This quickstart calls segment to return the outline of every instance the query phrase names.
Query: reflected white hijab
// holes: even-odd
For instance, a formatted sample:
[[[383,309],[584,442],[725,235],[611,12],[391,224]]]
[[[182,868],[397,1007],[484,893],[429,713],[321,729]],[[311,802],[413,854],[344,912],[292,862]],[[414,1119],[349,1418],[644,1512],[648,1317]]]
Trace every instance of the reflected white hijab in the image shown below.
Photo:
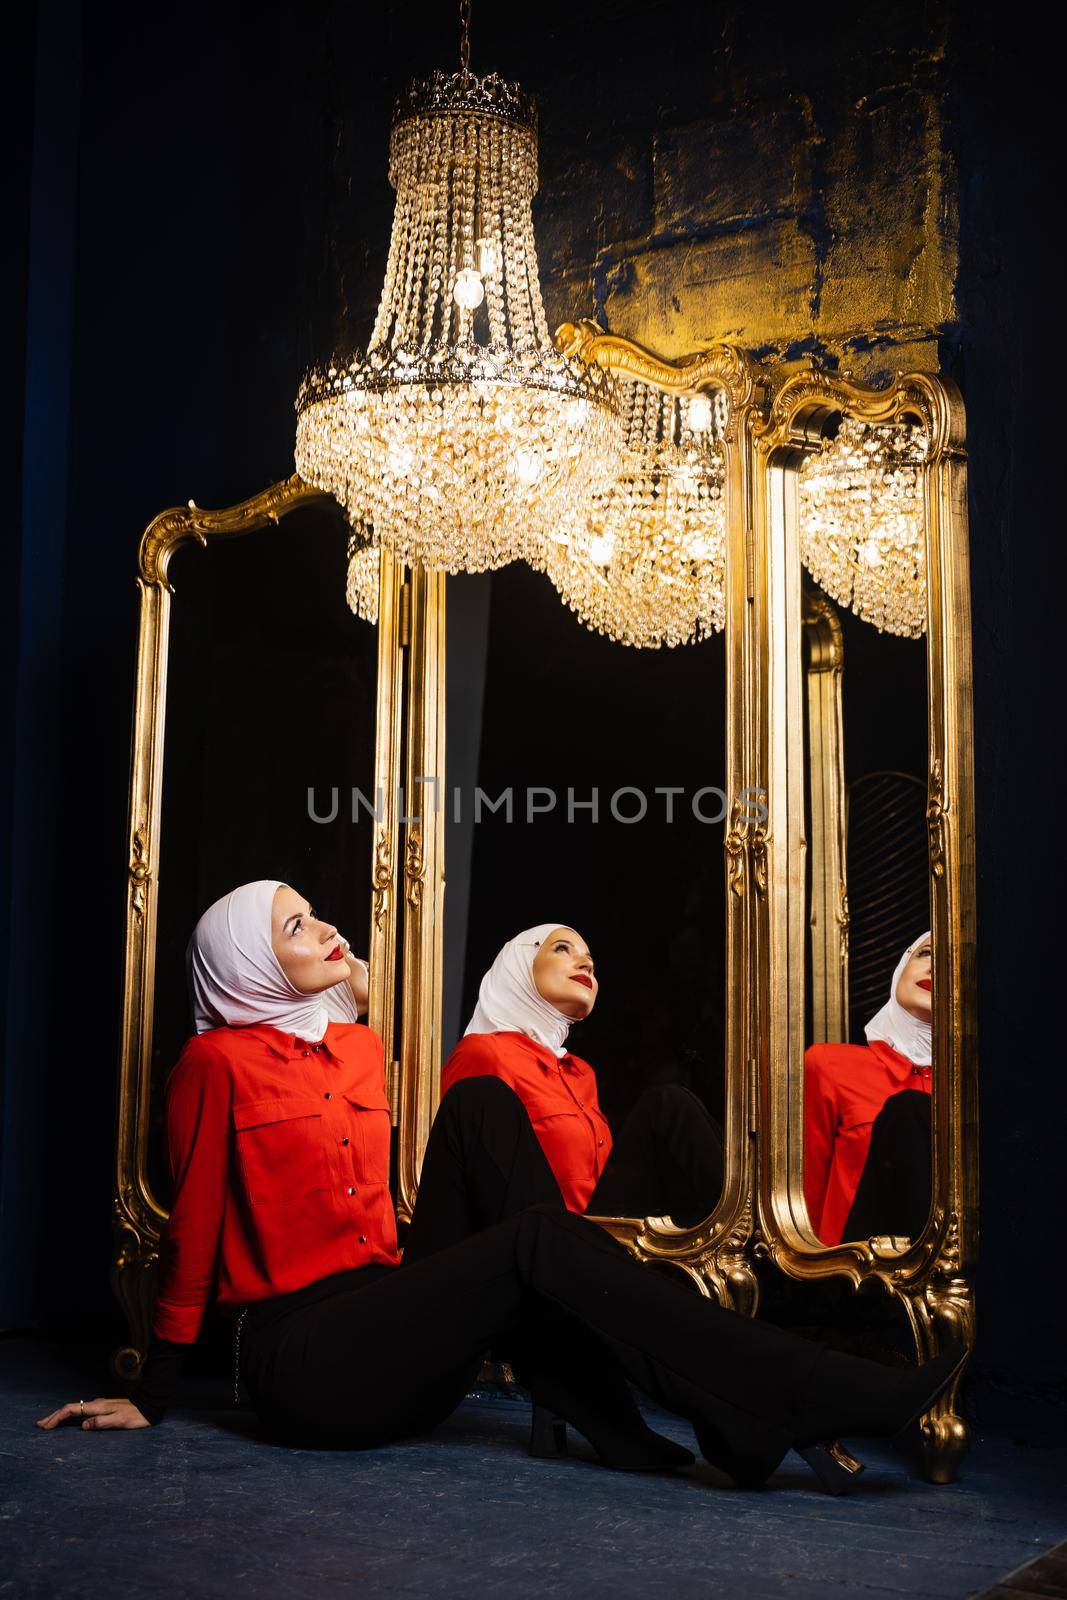
[[[356,1002],[345,973],[332,988],[317,994],[303,994],[290,982],[273,951],[271,927],[274,894],[283,884],[276,880],[261,880],[241,886],[219,899],[200,917],[188,946],[187,967],[197,1034],[219,1027],[267,1024],[311,1042],[322,1041],[329,1021],[358,1022]]]
[[[888,1002],[878,1011],[864,1029],[868,1044],[880,1039],[917,1066],[930,1066],[932,1058],[932,1025],[915,1017],[897,1002],[896,995],[897,987],[903,971],[914,952],[931,937],[928,931],[910,945],[901,957],[893,974]]]
[[[481,980],[478,1002],[463,1035],[511,1031],[523,1033],[552,1050],[558,1059],[567,1054],[565,1042],[572,1020],[543,998],[537,989],[532,972],[533,962],[542,942],[556,929],[570,925],[550,921],[528,929],[506,942]]]

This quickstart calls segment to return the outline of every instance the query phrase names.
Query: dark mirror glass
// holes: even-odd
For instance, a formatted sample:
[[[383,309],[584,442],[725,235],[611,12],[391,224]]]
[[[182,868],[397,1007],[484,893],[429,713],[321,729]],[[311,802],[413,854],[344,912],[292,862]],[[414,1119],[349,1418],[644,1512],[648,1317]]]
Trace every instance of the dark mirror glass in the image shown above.
[[[214,900],[243,882],[270,877],[293,885],[366,956],[373,817],[354,797],[362,793],[373,806],[377,629],[354,616],[346,604],[346,525],[336,505],[326,502],[297,508],[274,526],[234,539],[184,547],[174,557],[164,761],[148,1170],[153,1191],[164,1205],[170,1196],[160,1135],[163,1084],[192,1028],[185,967],[185,951],[196,919]]]

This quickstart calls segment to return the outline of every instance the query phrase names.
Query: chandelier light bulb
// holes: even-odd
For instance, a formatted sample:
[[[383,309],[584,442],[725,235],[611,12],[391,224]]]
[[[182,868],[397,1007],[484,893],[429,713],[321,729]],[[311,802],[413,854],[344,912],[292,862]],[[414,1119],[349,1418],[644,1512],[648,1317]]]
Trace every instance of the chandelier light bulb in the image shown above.
[[[482,304],[485,298],[485,289],[480,272],[470,268],[464,268],[457,275],[453,290],[453,299],[458,306],[469,311],[473,311]]]
[[[711,399],[705,393],[698,393],[690,398],[688,402],[688,418],[690,427],[694,433],[705,433],[711,428],[713,419],[713,411]]]
[[[537,451],[527,447],[521,447],[516,450],[513,461],[514,472],[520,483],[529,486],[535,485],[542,476],[543,466],[542,458]]]

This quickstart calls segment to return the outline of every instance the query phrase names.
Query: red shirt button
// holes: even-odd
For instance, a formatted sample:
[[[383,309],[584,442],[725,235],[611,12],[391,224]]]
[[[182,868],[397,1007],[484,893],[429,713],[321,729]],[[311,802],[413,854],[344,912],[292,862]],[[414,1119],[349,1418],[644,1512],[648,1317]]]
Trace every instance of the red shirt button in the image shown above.
[[[364,1235],[359,1235],[359,1241],[362,1245],[367,1243],[367,1237]]]
[[[324,1093],[324,1098],[329,1101],[332,1097],[331,1093],[328,1091]]]
[[[341,1142],[343,1146],[348,1146],[350,1142],[349,1138],[350,1137],[346,1136],[342,1138]]]
[[[357,1189],[353,1186],[350,1186],[347,1191],[348,1195],[351,1196],[355,1195]]]

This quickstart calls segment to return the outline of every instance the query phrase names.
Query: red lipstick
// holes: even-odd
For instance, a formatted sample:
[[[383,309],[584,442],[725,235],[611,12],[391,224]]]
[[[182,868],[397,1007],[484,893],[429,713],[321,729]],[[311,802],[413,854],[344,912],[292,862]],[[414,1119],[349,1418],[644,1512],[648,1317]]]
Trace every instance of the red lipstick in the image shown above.
[[[930,979],[925,979],[921,980],[917,980],[917,986],[929,992],[932,987]]]
[[[592,987],[592,981],[587,975],[574,975],[572,981],[578,982],[591,989]]]
[[[333,961],[342,959],[343,953],[341,946],[338,945],[325,960]]]

